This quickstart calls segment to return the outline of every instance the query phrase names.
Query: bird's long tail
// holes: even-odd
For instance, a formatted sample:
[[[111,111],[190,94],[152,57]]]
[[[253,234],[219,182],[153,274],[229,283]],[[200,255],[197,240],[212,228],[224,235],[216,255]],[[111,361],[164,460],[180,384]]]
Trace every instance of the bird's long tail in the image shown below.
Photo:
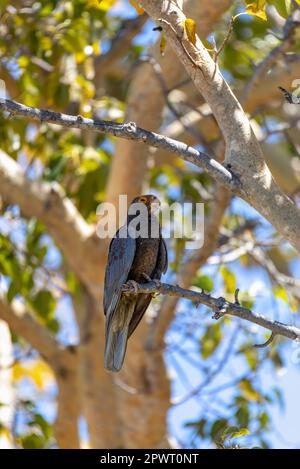
[[[122,367],[126,351],[128,332],[128,326],[122,330],[117,331],[113,331],[112,328],[107,328],[105,348],[104,365],[107,370],[115,372],[119,372]]]
[[[105,368],[111,371],[116,372],[120,371],[121,367],[122,367],[126,351],[127,342],[130,322],[135,308],[135,302],[130,298],[121,297],[121,299],[113,314],[107,316],[106,331],[105,353],[104,358],[104,364]]]

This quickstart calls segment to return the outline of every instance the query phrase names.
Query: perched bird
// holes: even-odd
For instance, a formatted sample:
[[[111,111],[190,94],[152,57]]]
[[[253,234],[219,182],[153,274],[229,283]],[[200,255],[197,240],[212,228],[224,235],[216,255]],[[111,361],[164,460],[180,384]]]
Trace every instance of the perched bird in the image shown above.
[[[136,287],[135,283],[144,283],[147,279],[160,280],[162,273],[166,273],[168,262],[167,250],[165,242],[161,235],[161,229],[158,218],[154,213],[160,204],[159,200],[154,195],[143,195],[134,199],[129,208],[125,225],[121,227],[115,235],[110,244],[104,284],[104,313],[106,317],[106,335],[104,363],[106,369],[117,372],[121,369],[125,356],[127,341],[141,320],[152,299],[152,294],[122,294],[122,287],[126,283]],[[131,209],[140,206],[145,214],[145,218],[139,218],[138,224],[137,214]]]

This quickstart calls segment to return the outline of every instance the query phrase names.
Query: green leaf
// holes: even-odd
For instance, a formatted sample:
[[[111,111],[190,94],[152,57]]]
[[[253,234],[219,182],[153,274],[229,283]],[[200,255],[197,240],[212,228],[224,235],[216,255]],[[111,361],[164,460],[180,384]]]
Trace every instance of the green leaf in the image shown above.
[[[256,348],[252,347],[250,349],[248,346],[244,352],[245,356],[250,369],[254,371],[257,367],[258,363],[258,352]]]
[[[206,330],[205,334],[202,336],[201,341],[201,353],[203,358],[206,359],[210,357],[215,351],[220,343],[222,339],[221,322],[218,322],[211,324]]]
[[[129,0],[129,2],[135,9],[138,14],[141,15],[144,13],[144,9],[143,8],[139,6],[138,2],[135,0]]]
[[[113,6],[116,1],[117,0],[88,0],[88,3],[90,7],[98,8],[106,12],[107,11]]]
[[[259,420],[261,428],[266,428],[269,422],[269,417],[267,413],[266,412],[262,412],[259,416]]]
[[[213,440],[217,442],[220,441],[221,441],[223,432],[228,425],[228,423],[227,419],[222,419],[216,420],[213,424],[210,431],[210,434]]]
[[[207,292],[211,292],[212,291],[214,287],[214,283],[211,277],[210,277],[206,275],[200,275],[196,277],[195,277],[192,283],[195,286]]]
[[[190,18],[187,18],[184,22],[184,29],[186,33],[188,39],[194,46],[196,43],[196,24],[194,20]]]
[[[257,17],[266,21],[267,20],[266,11],[265,13],[266,0],[256,0],[254,1],[250,0],[246,0],[246,5],[247,5],[246,9],[246,13]]]
[[[252,309],[254,305],[254,301],[249,299],[242,299],[241,302],[240,302],[242,306],[248,309]]]
[[[237,410],[235,414],[236,419],[240,426],[245,427],[249,425],[250,417],[249,408],[247,403],[246,400],[244,404],[243,402]]]
[[[58,155],[54,155],[50,160],[46,169],[45,167],[44,175],[45,179],[52,181],[53,180],[60,181],[61,177],[64,173],[67,165],[67,158],[60,154]]]
[[[41,430],[42,433],[47,441],[52,435],[52,427],[42,415],[38,413],[35,413],[31,422],[29,422],[29,425],[32,426],[38,426]]]
[[[279,352],[277,348],[271,348],[270,353],[270,359],[273,363],[276,369],[280,369],[284,367],[284,363]]]
[[[45,447],[46,440],[45,440],[44,436],[40,435],[36,433],[31,433],[31,434],[21,437],[21,444],[24,449],[41,449]]]
[[[220,272],[223,278],[224,283],[225,287],[226,293],[233,294],[235,293],[236,289],[236,278],[234,273],[230,271],[227,267],[224,266],[220,268]]]
[[[239,438],[241,438],[242,437],[250,434],[249,430],[246,428],[241,428],[241,429],[233,433],[230,437],[230,439]]]
[[[55,308],[56,303],[54,298],[51,292],[47,290],[41,290],[33,297],[32,301],[32,305],[35,310],[41,318],[48,320],[50,320]]]
[[[250,380],[246,379],[244,380],[243,380],[239,383],[239,387],[243,395],[247,400],[257,402],[261,402],[263,399],[260,393],[256,390],[254,388]]]
[[[69,290],[73,295],[78,293],[80,289],[78,280],[73,272],[70,271],[66,274],[65,278],[67,286]]]
[[[50,318],[52,319],[47,320],[46,325],[49,330],[51,330],[55,335],[60,329],[60,325],[59,321],[55,318]]]
[[[166,47],[166,38],[164,34],[161,35],[160,46],[160,53],[163,57],[164,56]]]
[[[289,303],[289,297],[287,291],[281,286],[277,285],[273,287],[273,292],[276,297],[284,301],[285,303]]]
[[[11,303],[16,295],[20,292],[19,291],[14,282],[12,280],[11,282],[7,292],[7,299],[9,303]]]
[[[235,438],[239,438],[249,434],[250,433],[248,429],[246,428],[240,428],[236,426],[230,426],[226,428],[222,435],[221,440],[224,441],[227,439],[231,440]]]

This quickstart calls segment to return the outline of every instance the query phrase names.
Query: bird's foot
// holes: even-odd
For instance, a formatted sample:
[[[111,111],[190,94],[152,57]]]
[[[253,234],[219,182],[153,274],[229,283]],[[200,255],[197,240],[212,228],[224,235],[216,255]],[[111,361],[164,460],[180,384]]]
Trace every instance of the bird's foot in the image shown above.
[[[153,293],[152,292],[152,297],[154,298],[160,295],[160,291],[159,291],[161,287],[161,281],[158,279],[151,279],[151,281],[155,283],[155,285],[158,290],[157,292]]]
[[[133,280],[128,280],[127,283],[124,284],[124,288],[126,289],[126,293],[133,294],[137,295],[138,293],[138,288],[139,286],[137,282]]]
[[[151,279],[151,281],[155,283],[156,288],[159,289],[161,288],[161,281],[158,279]]]
[[[159,279],[153,279],[148,275],[144,273],[142,274],[143,278],[149,282],[154,282],[157,289],[160,289],[161,285],[161,283]],[[158,296],[160,293],[159,291],[151,294],[153,298]]]
[[[157,289],[158,287],[158,290],[161,286],[161,283],[159,279],[154,279],[152,278],[148,275],[144,273],[142,275],[146,281],[147,280],[149,282],[154,282]]]

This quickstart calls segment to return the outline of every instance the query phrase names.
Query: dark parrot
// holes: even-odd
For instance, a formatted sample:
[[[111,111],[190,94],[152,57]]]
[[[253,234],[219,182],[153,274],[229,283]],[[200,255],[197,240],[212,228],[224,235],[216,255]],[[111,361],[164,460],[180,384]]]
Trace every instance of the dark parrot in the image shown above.
[[[143,195],[134,199],[129,207],[126,224],[118,230],[110,244],[104,284],[104,312],[106,319],[105,368],[115,372],[121,369],[125,356],[127,341],[141,320],[151,301],[153,294],[122,294],[122,287],[126,282],[134,287],[134,283],[145,283],[149,278],[159,280],[162,274],[167,271],[168,259],[166,245],[161,233],[161,229],[158,218],[154,213],[160,204],[159,200],[154,195]],[[134,212],[133,207],[142,207],[145,216],[137,221],[138,211]],[[147,230],[143,232],[141,224]]]

